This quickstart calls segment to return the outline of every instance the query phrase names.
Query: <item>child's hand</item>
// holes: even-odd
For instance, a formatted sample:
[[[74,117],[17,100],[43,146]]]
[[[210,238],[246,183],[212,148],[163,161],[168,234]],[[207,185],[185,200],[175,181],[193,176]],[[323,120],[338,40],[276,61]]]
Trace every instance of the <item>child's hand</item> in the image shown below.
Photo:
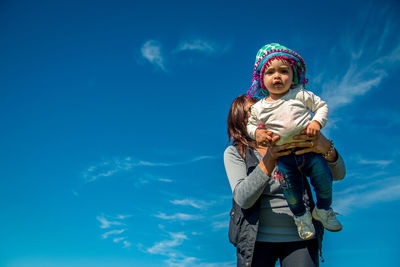
[[[314,120],[310,122],[306,129],[306,133],[308,137],[317,136],[319,134],[321,127],[320,123]]]
[[[272,146],[279,140],[280,136],[278,135],[274,135],[274,133],[264,128],[258,128],[255,133],[256,137],[256,141],[258,145],[266,147],[270,147]]]

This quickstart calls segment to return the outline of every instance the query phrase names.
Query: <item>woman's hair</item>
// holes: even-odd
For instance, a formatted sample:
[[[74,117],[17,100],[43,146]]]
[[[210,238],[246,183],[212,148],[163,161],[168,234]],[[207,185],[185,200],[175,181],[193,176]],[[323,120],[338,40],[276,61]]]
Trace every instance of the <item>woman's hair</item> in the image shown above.
[[[227,121],[229,142],[232,141],[232,144],[237,145],[239,153],[240,153],[243,159],[245,159],[245,151],[246,147],[255,148],[256,144],[254,140],[253,140],[248,136],[246,127],[248,119],[248,114],[246,109],[245,111],[245,104],[249,102],[252,103],[256,103],[259,99],[255,97],[249,97],[246,95],[241,95],[234,100],[230,108]]]

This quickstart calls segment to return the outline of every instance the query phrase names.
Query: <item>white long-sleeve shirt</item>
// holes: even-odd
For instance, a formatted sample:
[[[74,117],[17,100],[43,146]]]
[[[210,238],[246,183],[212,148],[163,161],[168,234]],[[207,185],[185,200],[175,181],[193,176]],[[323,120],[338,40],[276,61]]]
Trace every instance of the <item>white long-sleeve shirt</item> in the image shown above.
[[[248,121],[247,128],[248,133],[251,138],[255,140],[255,132],[260,124],[265,125],[268,130],[280,136],[280,138],[276,145],[280,145],[293,142],[292,137],[297,134],[302,130],[306,128],[309,123],[314,120],[320,123],[323,128],[326,124],[328,113],[328,108],[327,104],[312,92],[300,88],[290,89],[287,94],[280,99],[272,102],[267,101],[263,99],[259,101],[251,107],[251,115]],[[315,113],[313,118],[310,112]]]

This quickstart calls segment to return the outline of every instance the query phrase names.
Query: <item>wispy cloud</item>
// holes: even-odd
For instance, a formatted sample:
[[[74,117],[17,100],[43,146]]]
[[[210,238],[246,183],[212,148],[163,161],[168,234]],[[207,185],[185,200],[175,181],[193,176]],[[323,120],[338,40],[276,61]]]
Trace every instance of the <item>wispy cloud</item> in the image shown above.
[[[157,242],[152,246],[145,250],[138,248],[141,250],[148,253],[155,255],[162,255],[168,258],[164,261],[166,266],[173,267],[232,267],[236,266],[236,262],[206,262],[199,258],[191,256],[184,255],[179,249],[185,241],[189,240],[189,238],[184,232],[180,232],[176,233],[168,232],[169,239],[164,240]]]
[[[192,257],[182,256],[184,257],[172,257],[165,261],[166,265],[169,267],[233,267],[237,266],[235,261],[227,262],[205,262],[198,258]]]
[[[198,215],[187,214],[183,213],[176,213],[172,215],[167,215],[164,213],[159,213],[153,216],[155,216],[155,217],[166,220],[177,220],[184,221],[197,220],[202,218],[202,216]]]
[[[141,49],[141,53],[143,57],[143,58],[147,59],[150,63],[154,65],[158,68],[164,71],[166,70],[165,67],[164,58],[162,54],[162,45],[158,41],[152,40],[148,40],[142,45]]]
[[[200,53],[203,55],[217,55],[225,53],[230,50],[230,44],[226,44],[222,45],[214,41],[210,40],[206,40],[202,38],[190,38],[179,42],[175,49],[171,50],[166,53],[163,53],[163,44],[156,40],[149,40],[145,41],[141,47],[140,52],[142,57],[157,68],[167,73],[166,62],[172,61],[168,58],[173,54],[185,52],[195,52]]]
[[[225,221],[217,221],[212,223],[212,226],[214,230],[225,229],[227,229],[229,226],[229,221],[227,220],[223,220]]]
[[[131,215],[122,215],[122,214],[115,216],[106,216],[102,214],[102,215],[97,216],[96,218],[101,224],[99,227],[102,229],[108,229],[116,226],[120,229],[113,229],[102,234],[102,239],[107,239],[112,236],[112,241],[115,243],[122,243],[124,248],[129,248],[132,244],[128,241],[126,236],[122,236],[122,234],[126,233],[127,229],[128,228],[120,228],[121,226],[125,226],[127,225],[121,221],[125,220],[127,218],[131,217]]]
[[[120,158],[116,158],[112,160],[107,160],[91,166],[87,170],[82,173],[84,180],[88,183],[96,181],[98,179],[115,175],[124,171],[129,171],[136,167],[170,167],[189,164],[204,160],[210,159],[214,159],[217,157],[215,156],[204,155],[206,156],[201,156],[195,157],[191,159],[183,161],[171,162],[155,162],[139,160],[135,160],[130,157]],[[172,180],[162,177],[158,177],[155,180],[162,182],[172,182]],[[142,182],[149,182],[145,178]]]
[[[392,163],[394,161],[392,160],[366,160],[360,159],[358,163],[364,165],[374,165],[376,167],[386,167]]]
[[[347,178],[354,179],[358,179],[367,180],[372,179],[378,177],[383,177],[388,176],[388,172],[386,171],[373,171],[377,169],[372,164],[371,168],[365,168],[358,170],[354,170],[354,169],[346,174],[346,181],[347,179]],[[369,170],[371,171],[366,174],[365,172],[367,171]]]
[[[126,240],[127,237],[117,237],[119,238],[114,238],[111,240],[115,243],[120,243],[122,241],[123,246],[124,248],[128,248],[131,247],[132,244],[130,244],[132,243]]]
[[[108,220],[104,215],[101,215],[96,217],[96,219],[101,223],[100,228],[105,229],[109,228],[114,225],[121,226],[119,225],[123,225],[123,223],[119,221],[112,220]]]
[[[173,182],[173,180],[164,178],[159,178],[158,181],[163,182],[169,183]]]
[[[137,173],[136,176],[137,176],[135,179],[134,185],[139,188],[144,185],[153,182],[166,183],[170,183],[174,182],[174,180],[167,178],[163,176],[154,175],[147,172],[140,174],[140,177]],[[147,166],[150,167],[154,167],[152,166]]]
[[[341,213],[345,213],[350,214],[354,209],[367,208],[374,204],[391,201],[396,201],[400,200],[400,176],[396,176],[394,177],[384,178],[360,185],[349,188],[341,192],[336,192],[334,200],[334,208]]]
[[[185,255],[178,250],[178,247],[182,245],[185,241],[189,239],[187,235],[182,232],[177,233],[169,233],[170,239],[157,242],[151,247],[146,250],[147,253],[161,255],[168,257],[165,261],[166,266],[173,267],[219,267],[233,267],[233,264],[222,263],[209,263],[203,262],[198,258]]]
[[[352,32],[344,35],[342,41],[336,46],[332,48],[332,63],[335,58],[341,58],[340,62],[334,66],[335,69],[325,71],[325,73],[316,80],[321,80],[323,89],[321,95],[328,103],[331,111],[353,102],[356,97],[363,95],[380,85],[383,80],[388,76],[389,69],[400,61],[400,39],[396,33],[396,29],[390,28],[391,22],[395,19],[388,14],[382,13],[375,16],[366,15],[359,18],[360,23],[365,23],[373,17],[374,22],[371,25],[371,29],[365,32],[359,33]],[[344,70],[343,76],[339,77],[333,73]],[[387,35],[393,36],[393,40],[388,42]],[[363,29],[364,27],[357,27],[355,25],[352,29]],[[386,24],[384,31],[379,30]],[[363,36],[361,41],[357,36]]]
[[[89,183],[95,181],[100,178],[107,177],[114,175],[122,171],[126,171],[132,169],[135,165],[136,167],[137,163],[133,162],[131,158],[127,157],[123,159],[106,160],[90,167],[85,171],[84,171],[82,175],[85,181]]]
[[[170,249],[181,245],[184,241],[188,239],[188,238],[183,232],[179,232],[177,233],[169,233],[171,239],[158,242],[151,247],[147,249],[147,253],[148,252],[152,254],[157,254],[169,256],[176,254]]]
[[[119,238],[114,238],[113,241],[114,243],[118,243],[123,240],[127,238],[125,237],[117,237]]]
[[[193,40],[187,40],[180,42],[177,48],[176,49],[177,52],[186,51],[197,51],[209,54],[215,53],[217,51],[217,47],[216,44],[210,41],[206,41],[201,39],[197,39]]]
[[[128,214],[124,215],[120,214],[121,215],[118,215],[115,217],[121,220],[123,220],[127,218],[131,217],[133,216]]]
[[[132,244],[128,241],[126,240],[123,241],[124,248],[128,248],[131,247]]]
[[[142,166],[161,167],[169,167],[173,166],[184,165],[196,162],[203,160],[210,159],[214,159],[217,157],[215,156],[210,156],[206,155],[208,156],[200,156],[184,161],[173,162],[169,163],[165,162],[158,162],[140,161],[139,160],[138,165]]]
[[[213,218],[224,217],[229,217],[229,213],[231,213],[229,211],[225,211],[220,213],[219,213],[212,216]]]
[[[183,199],[181,200],[171,200],[170,202],[175,205],[186,206],[190,206],[199,209],[205,209],[212,204],[212,202],[208,202],[200,200],[188,199]]]
[[[111,235],[118,235],[126,231],[124,230],[126,229],[121,229],[119,230],[112,230],[107,232],[103,234],[102,233],[102,238],[105,239],[106,239]]]
[[[198,259],[194,257],[187,257],[183,256],[185,257],[172,257],[165,261],[166,265],[170,267],[185,267],[194,266],[194,263],[199,260]]]

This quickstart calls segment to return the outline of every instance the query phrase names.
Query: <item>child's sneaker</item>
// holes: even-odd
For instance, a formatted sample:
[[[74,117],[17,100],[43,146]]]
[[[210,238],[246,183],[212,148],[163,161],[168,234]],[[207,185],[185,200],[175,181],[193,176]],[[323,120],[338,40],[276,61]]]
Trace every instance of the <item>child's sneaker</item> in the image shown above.
[[[312,218],[310,213],[308,210],[304,215],[297,217],[298,216],[294,216],[294,220],[297,226],[298,233],[301,239],[302,238],[303,240],[307,240],[313,237],[315,233],[315,230],[312,222]]]
[[[331,208],[329,210],[319,209],[315,207],[312,213],[312,217],[317,220],[320,221],[327,230],[335,232],[342,230],[342,226],[341,224],[336,217],[337,212],[336,214]]]

